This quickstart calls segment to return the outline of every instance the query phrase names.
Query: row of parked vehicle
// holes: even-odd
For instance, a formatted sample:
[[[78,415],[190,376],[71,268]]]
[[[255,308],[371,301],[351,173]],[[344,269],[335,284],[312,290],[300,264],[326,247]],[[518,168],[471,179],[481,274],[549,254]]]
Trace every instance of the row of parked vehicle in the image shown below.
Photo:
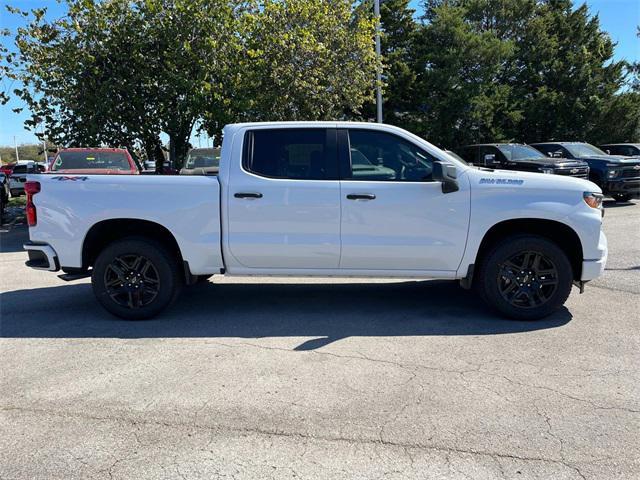
[[[640,144],[610,144],[602,145],[598,148],[590,144],[581,142],[546,142],[533,144],[499,143],[471,145],[456,149],[455,156],[470,164],[488,168],[536,172],[569,176],[588,179],[597,184],[605,194],[611,196],[617,201],[627,201],[640,193]]]
[[[598,147],[582,142],[546,142],[527,145],[514,143],[495,143],[468,145],[447,152],[469,164],[484,168],[526,171],[577,177],[591,180],[617,201],[626,201],[640,194],[640,144],[608,144]],[[48,163],[25,160],[1,167],[2,195],[2,207],[6,204],[9,197],[23,195],[26,175],[32,173],[106,174],[129,175],[157,173],[153,162],[138,164],[126,149],[110,148],[62,148]],[[189,152],[183,168],[179,171],[166,166],[163,174],[199,175],[217,174],[220,161],[220,148],[194,148]],[[386,167],[371,165],[359,165],[357,155],[352,162],[371,176],[373,167],[383,180]]]
[[[17,196],[24,195],[24,185],[27,175],[37,173],[134,175],[141,174],[156,174],[155,162],[137,163],[126,149],[112,148],[69,148],[60,150],[47,162],[37,162],[33,160],[21,160],[11,164],[3,165],[0,169],[0,179],[2,183],[2,201],[4,206],[10,196]],[[182,169],[178,171],[167,166],[163,170],[164,174],[200,175],[207,174],[217,174],[220,156],[220,148],[197,148],[190,151]]]

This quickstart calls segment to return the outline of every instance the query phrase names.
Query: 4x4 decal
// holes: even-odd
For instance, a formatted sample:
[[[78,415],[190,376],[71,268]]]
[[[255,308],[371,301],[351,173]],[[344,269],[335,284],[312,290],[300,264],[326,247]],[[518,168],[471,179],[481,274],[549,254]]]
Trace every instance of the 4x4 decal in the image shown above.
[[[88,177],[84,176],[56,176],[51,178],[53,179],[51,180],[66,181],[76,181],[81,180],[79,181],[84,181],[88,180]]]

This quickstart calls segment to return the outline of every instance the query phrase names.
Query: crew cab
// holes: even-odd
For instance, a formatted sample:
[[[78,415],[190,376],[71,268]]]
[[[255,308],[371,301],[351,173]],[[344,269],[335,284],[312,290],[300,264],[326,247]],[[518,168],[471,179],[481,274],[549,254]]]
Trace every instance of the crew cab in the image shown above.
[[[625,202],[640,194],[640,158],[627,157],[616,155],[610,155],[594,146],[583,142],[549,142],[530,144],[535,148],[551,157],[557,158],[578,159],[587,162],[590,168],[589,179],[600,187],[605,194],[609,195],[619,202]]]
[[[527,145],[514,143],[495,143],[493,144],[483,144],[464,146],[459,149],[460,155],[470,164],[498,169],[502,169],[535,172],[570,176],[588,179],[589,167],[586,161],[552,158],[543,154],[539,151]]]
[[[589,181],[564,176],[470,167],[408,131],[384,124],[340,122],[269,122],[226,125],[218,175],[145,176],[43,175],[27,181],[28,267],[65,273],[61,277],[68,280],[90,275],[97,300],[111,313],[130,320],[155,317],[176,298],[181,288],[211,275],[383,277],[457,279],[464,288],[474,288],[490,307],[510,318],[533,320],[549,315],[564,303],[574,283],[581,288],[604,271],[608,244],[602,230],[601,190]]]

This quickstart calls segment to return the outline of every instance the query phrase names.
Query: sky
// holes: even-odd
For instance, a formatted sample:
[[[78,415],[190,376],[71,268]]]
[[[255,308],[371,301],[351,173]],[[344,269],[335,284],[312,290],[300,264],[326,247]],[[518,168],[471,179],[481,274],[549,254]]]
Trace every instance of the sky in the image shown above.
[[[618,44],[615,53],[615,60],[625,59],[629,61],[640,61],[640,41],[636,36],[636,26],[640,24],[640,0],[585,0],[592,14],[599,15],[602,29],[608,32],[612,39]],[[15,139],[18,144],[25,143],[33,143],[37,140],[33,133],[24,128],[23,123],[28,117],[27,113],[18,114],[13,112],[13,108],[22,106],[19,101],[13,100],[8,104],[0,107],[0,145],[13,145]],[[18,17],[7,12],[5,8],[7,4],[24,10],[29,9],[47,7],[47,17],[55,18],[61,16],[65,11],[64,6],[54,0],[11,0],[9,1],[0,1],[0,28],[7,28],[14,32],[22,23]],[[11,86],[10,82],[5,78],[1,79],[3,89]],[[10,37],[0,41],[6,44],[12,45],[14,40]],[[411,5],[418,10],[419,0],[412,0]],[[581,5],[582,1],[576,1],[575,5]],[[191,142],[197,144],[197,140]]]

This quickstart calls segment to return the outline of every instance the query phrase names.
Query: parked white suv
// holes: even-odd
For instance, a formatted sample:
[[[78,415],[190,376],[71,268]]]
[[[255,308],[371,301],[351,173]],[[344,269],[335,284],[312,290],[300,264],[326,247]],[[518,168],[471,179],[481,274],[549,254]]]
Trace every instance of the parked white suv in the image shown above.
[[[540,319],[564,304],[574,283],[580,287],[603,272],[607,255],[607,242],[602,230],[601,190],[588,180],[523,172],[473,168],[407,131],[383,124],[335,122],[289,122],[228,125],[225,129],[218,176],[149,176],[45,175],[28,181],[29,266],[52,271],[63,270],[67,280],[91,274],[96,299],[110,312],[126,319],[152,318],[173,301],[183,285],[214,274],[245,275],[400,277],[456,279],[466,288],[474,287],[487,303],[506,316],[518,319]]]

